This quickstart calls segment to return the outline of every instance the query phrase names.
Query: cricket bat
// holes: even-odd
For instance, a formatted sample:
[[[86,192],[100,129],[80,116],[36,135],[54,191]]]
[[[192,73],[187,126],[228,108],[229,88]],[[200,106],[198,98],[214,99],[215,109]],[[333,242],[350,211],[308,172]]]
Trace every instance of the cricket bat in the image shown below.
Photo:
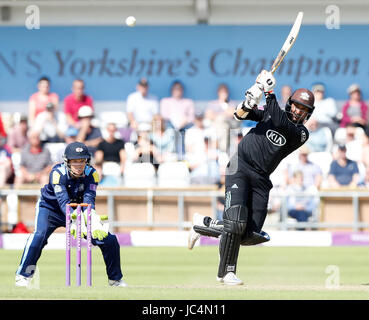
[[[303,16],[303,12],[299,12],[291,29],[289,34],[284,43],[282,47],[274,61],[270,70],[271,73],[274,73],[277,69],[291,48],[295,42],[299,33],[300,27],[302,23]],[[236,113],[239,118],[243,118],[245,115],[245,111],[241,109],[239,109]]]
[[[303,17],[303,12],[299,12],[297,16],[293,26],[289,34],[282,47],[273,63],[271,68],[269,72],[274,73],[295,42],[299,33],[299,32]]]

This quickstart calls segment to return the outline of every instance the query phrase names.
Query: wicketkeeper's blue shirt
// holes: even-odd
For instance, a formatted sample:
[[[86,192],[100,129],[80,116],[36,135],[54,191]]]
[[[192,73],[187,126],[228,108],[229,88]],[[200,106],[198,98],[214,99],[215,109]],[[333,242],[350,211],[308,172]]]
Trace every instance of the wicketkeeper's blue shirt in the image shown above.
[[[49,183],[44,186],[41,190],[40,207],[45,207],[56,212],[59,212],[65,215],[67,203],[84,203],[91,204],[93,209],[95,209],[95,203],[96,191],[99,180],[99,177],[97,172],[92,166],[86,165],[84,172],[84,176],[76,179],[71,177],[64,163],[61,163],[54,166],[51,171],[49,177]]]

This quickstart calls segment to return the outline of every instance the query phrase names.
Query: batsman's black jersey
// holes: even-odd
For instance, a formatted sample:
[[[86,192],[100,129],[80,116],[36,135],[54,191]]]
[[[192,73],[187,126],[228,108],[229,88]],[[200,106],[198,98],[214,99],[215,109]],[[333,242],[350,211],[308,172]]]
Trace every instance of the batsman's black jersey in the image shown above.
[[[270,175],[276,168],[281,161],[283,159],[306,142],[309,136],[308,130],[302,125],[295,125],[287,118],[287,114],[280,108],[274,94],[270,94],[266,99],[266,105],[263,110],[257,109],[252,109],[247,116],[246,119],[259,122],[255,128],[251,129],[247,135],[240,142],[238,148],[238,153],[239,157],[260,173],[264,175]]]

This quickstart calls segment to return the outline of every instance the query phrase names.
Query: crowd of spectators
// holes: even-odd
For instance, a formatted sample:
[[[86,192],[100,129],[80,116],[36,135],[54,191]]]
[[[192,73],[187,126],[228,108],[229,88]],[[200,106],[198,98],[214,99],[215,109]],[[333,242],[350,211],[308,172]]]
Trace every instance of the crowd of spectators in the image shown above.
[[[94,109],[92,96],[85,93],[85,82],[81,79],[75,79],[72,84],[71,93],[65,97],[61,107],[58,94],[51,91],[51,80],[44,76],[37,82],[37,90],[29,99],[28,114],[15,115],[5,126],[0,116],[0,187],[7,185],[18,187],[27,184],[47,184],[49,170],[55,162],[63,161],[62,152],[67,144],[74,141],[84,141],[93,157],[92,162],[101,176],[101,186],[125,186],[124,175],[132,163],[150,162],[157,172],[161,164],[169,162],[181,162],[187,165],[190,184],[215,184],[221,187],[224,183],[225,169],[231,154],[236,151],[238,142],[256,123],[252,121],[237,122],[233,117],[233,111],[238,102],[231,99],[228,86],[222,83],[218,87],[213,99],[201,110],[197,109],[193,100],[186,96],[185,85],[180,81],[174,81],[169,89],[168,96],[160,99],[150,92],[150,84],[144,77],[138,81],[135,91],[127,96],[126,109],[121,111],[126,116],[127,126],[119,126],[114,117],[103,123]],[[355,84],[348,87],[348,100],[339,108],[333,97],[326,97],[324,83],[314,83],[311,88],[315,98],[315,112],[306,124],[310,134],[308,142],[282,162],[271,177],[275,191],[304,192],[315,192],[323,188],[365,188],[369,186],[369,166],[368,107],[363,98],[360,86]],[[288,214],[299,221],[307,221],[317,206],[316,202],[303,197],[291,197],[288,202]],[[277,95],[282,109],[294,89],[286,84]],[[271,211],[279,207],[278,202],[270,203]]]

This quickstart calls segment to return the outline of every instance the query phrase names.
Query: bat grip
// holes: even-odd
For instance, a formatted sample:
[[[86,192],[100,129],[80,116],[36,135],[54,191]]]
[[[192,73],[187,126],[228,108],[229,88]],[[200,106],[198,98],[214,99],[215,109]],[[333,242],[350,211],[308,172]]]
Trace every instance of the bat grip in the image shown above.
[[[235,116],[236,114],[239,119],[237,120],[243,120],[248,116],[246,115],[250,112],[243,109],[237,109],[235,112]]]

